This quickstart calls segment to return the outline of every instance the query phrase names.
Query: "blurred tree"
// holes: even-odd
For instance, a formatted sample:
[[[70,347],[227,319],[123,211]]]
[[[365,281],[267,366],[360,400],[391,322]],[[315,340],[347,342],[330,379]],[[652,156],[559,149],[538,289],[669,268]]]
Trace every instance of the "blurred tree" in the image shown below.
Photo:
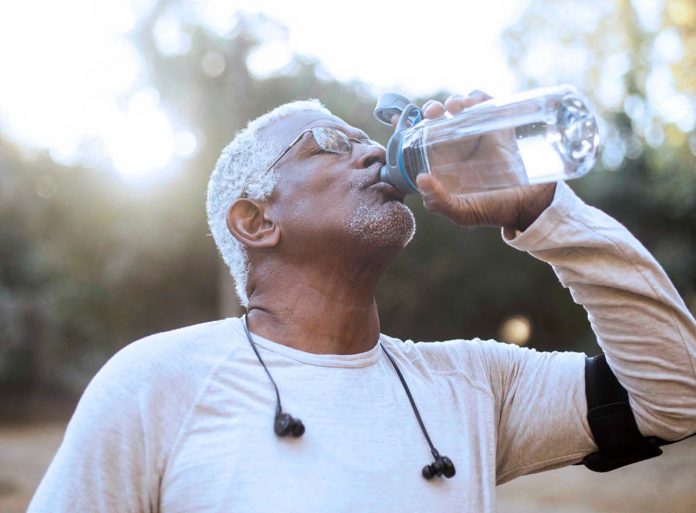
[[[521,87],[567,82],[576,84],[599,108],[604,121],[600,127],[603,150],[597,170],[573,185],[583,197],[622,221],[652,252],[665,268],[693,311],[696,310],[696,107],[693,59],[696,54],[696,4],[690,1],[670,0],[660,3],[617,0],[613,2],[532,0],[524,15],[504,35],[511,67],[521,79]]]
[[[214,284],[187,270],[206,269],[215,257],[198,251],[207,239],[190,220],[188,210],[179,208],[187,191],[179,189],[180,183],[151,193],[135,193],[110,174],[56,165],[46,155],[17,152],[8,143],[0,142],[0,323],[0,391],[13,394],[62,390],[73,393],[82,389],[86,381],[111,354],[127,343],[148,333],[173,327],[174,322],[189,323],[209,319],[214,303]],[[178,284],[185,284],[187,294],[181,294]]]
[[[676,58],[672,66],[675,81],[679,90],[696,95],[696,3],[690,0],[666,0],[665,13],[667,30],[675,30],[682,44],[677,44],[675,50],[681,56]]]
[[[296,99],[316,97],[347,122],[366,129],[377,139],[387,142],[390,130],[376,123],[371,114],[376,98],[360,83],[340,83],[324,77],[318,63],[295,57],[282,69],[263,80],[250,75],[247,64],[250,56],[269,41],[267,37],[284,38],[283,29],[264,17],[239,14],[230,30],[223,36],[205,28],[186,7],[186,2],[162,1],[140,25],[136,37],[147,58],[149,77],[169,109],[178,112],[206,144],[190,171],[200,177],[202,187],[221,149],[244,123],[282,103]],[[569,343],[572,347],[587,337],[584,318],[562,291],[549,293],[558,297],[569,313],[547,312],[544,306],[531,307],[525,291],[531,289],[529,280],[554,281],[553,273],[542,264],[505,248],[495,231],[483,231],[464,234],[453,225],[425,213],[414,198],[410,203],[417,212],[420,227],[418,236],[386,276],[380,288],[378,299],[385,331],[403,337],[426,338],[449,338],[457,336],[496,336],[503,321],[511,316],[522,314],[532,317],[532,326],[545,325],[544,333],[534,332],[534,341],[551,346],[559,342],[558,328],[579,326]],[[163,18],[169,17],[178,12],[178,28],[190,41],[186,53],[174,55],[157,48],[156,28]],[[204,64],[211,54],[220,57],[217,73],[208,73]],[[230,288],[223,283],[221,290],[230,297]]]
[[[247,62],[252,52],[272,40],[287,37],[286,29],[262,15],[238,13],[226,33],[222,35],[208,27],[197,16],[190,4],[176,0],[162,0],[140,23],[134,37],[145,58],[149,82],[156,88],[168,110],[183,118],[186,125],[193,127],[199,141],[200,151],[191,171],[196,189],[204,190],[209,175],[222,149],[247,122],[282,103],[296,99],[318,97],[339,115],[355,118],[356,95],[364,107],[372,105],[374,99],[365,93],[357,94],[360,86],[320,80],[317,76],[315,62],[306,62],[296,57],[282,72],[264,80],[255,79],[249,73]],[[241,313],[228,270],[220,258],[218,266],[221,311],[223,315],[236,315]],[[185,52],[173,54],[157,43],[157,29],[164,20],[172,20],[181,36],[191,41]],[[204,214],[201,196],[195,196],[199,203],[195,207],[196,216]],[[361,121],[370,116],[370,107],[357,110]]]
[[[206,226],[204,205],[206,181],[222,148],[247,121],[289,100],[318,97],[336,114],[385,143],[391,132],[371,118],[375,99],[361,83],[339,83],[325,76],[320,64],[295,56],[280,70],[262,78],[251,73],[249,63],[271,38],[286,38],[286,29],[263,17],[239,13],[223,31],[200,18],[194,2],[161,0],[140,20],[132,35],[145,61],[144,86],[156,91],[162,107],[196,135],[198,154],[183,163],[174,178],[147,189],[134,189],[120,182],[111,173],[56,165],[46,155],[26,153],[0,142],[0,393],[65,389],[77,393],[112,352],[146,334],[218,318],[219,291],[228,305],[236,302],[229,285]],[[662,22],[647,28],[631,3],[623,0],[555,4],[550,0],[532,0],[527,13],[505,35],[513,67],[522,79],[521,87],[570,80],[589,93],[604,112],[602,168],[573,185],[583,197],[621,219],[655,253],[684,295],[696,305],[696,193],[692,100],[693,14],[689,1],[666,0]],[[416,197],[408,199],[420,225],[416,237],[386,274],[378,292],[383,331],[404,338],[500,337],[504,322],[520,315],[530,323],[529,343],[538,348],[597,351],[585,315],[560,286],[549,266],[506,247],[496,230],[463,231],[443,219],[425,213]],[[665,82],[676,91],[675,95],[661,90]]]

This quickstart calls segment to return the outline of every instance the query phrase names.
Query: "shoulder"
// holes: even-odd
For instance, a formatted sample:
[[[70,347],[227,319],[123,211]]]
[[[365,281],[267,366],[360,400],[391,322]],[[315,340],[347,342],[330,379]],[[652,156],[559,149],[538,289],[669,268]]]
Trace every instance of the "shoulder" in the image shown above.
[[[447,374],[466,381],[470,384],[490,391],[501,408],[509,398],[534,397],[543,394],[551,398],[558,397],[554,392],[566,391],[573,397],[581,396],[584,379],[584,354],[571,352],[545,352],[490,340],[451,340],[440,342],[424,342],[402,341],[385,336],[392,351],[402,357],[402,362],[413,365],[422,374]],[[522,395],[517,394],[521,390]]]
[[[393,337],[382,335],[383,339],[390,347],[411,358],[423,358],[437,366],[452,367],[467,366],[487,358],[500,356],[522,349],[517,346],[492,340],[483,340],[478,338],[470,339],[454,339],[442,341],[423,341],[403,340]]]
[[[234,347],[237,333],[232,324],[233,318],[194,325],[151,335],[127,345],[110,358],[97,374],[90,386],[117,379],[120,387],[127,387],[131,384],[140,388],[145,387],[164,386],[175,381],[179,385],[190,384],[204,378],[209,370]]]
[[[213,370],[239,346],[239,336],[234,324],[235,318],[190,326],[152,335],[129,344],[112,356],[93,378],[82,395],[71,424],[81,423],[84,427],[98,422],[100,429],[105,427],[105,419],[111,418],[111,423],[118,425],[129,422],[134,425],[157,426],[158,430],[164,429],[161,423],[166,420],[173,425],[185,415]]]
[[[480,381],[489,381],[491,370],[510,360],[522,348],[512,345],[498,342],[494,340],[468,339],[456,339],[443,341],[415,342],[411,340],[402,340],[386,336],[382,336],[386,346],[411,361],[419,361],[431,370],[436,372],[453,373],[459,372],[468,377]]]
[[[152,335],[132,343],[120,350],[98,371],[85,390],[69,424],[61,452],[67,454],[83,446],[85,440],[100,440],[93,449],[92,459],[103,453],[107,459],[117,458],[120,453],[131,451],[130,457],[149,468],[161,470],[166,455],[175,440],[179,428],[214,369],[239,347],[239,335],[234,318],[191,326]]]
[[[226,319],[193,325],[151,335],[136,341],[126,346],[113,356],[107,363],[105,367],[117,367],[126,366],[133,370],[141,368],[161,373],[169,369],[178,370],[183,366],[192,371],[199,365],[206,365],[219,358],[231,350],[235,345],[238,335],[235,323],[236,319]]]
[[[100,370],[86,388],[68,426],[62,443],[35,496],[31,511],[86,511],[95,509],[95,504],[101,504],[100,510],[119,511],[147,511],[158,501],[160,477],[164,471],[169,452],[175,441],[182,423],[211,372],[239,346],[239,335],[233,319],[202,324],[150,336],[128,345],[112,357]]]
[[[490,339],[457,339],[442,341],[422,342],[406,341],[382,335],[382,339],[387,347],[407,360],[414,361],[421,361],[423,365],[434,371],[460,373],[468,378],[481,382],[498,382],[521,369],[544,365],[552,362],[558,366],[567,360],[578,358],[578,354],[574,353],[544,352]]]

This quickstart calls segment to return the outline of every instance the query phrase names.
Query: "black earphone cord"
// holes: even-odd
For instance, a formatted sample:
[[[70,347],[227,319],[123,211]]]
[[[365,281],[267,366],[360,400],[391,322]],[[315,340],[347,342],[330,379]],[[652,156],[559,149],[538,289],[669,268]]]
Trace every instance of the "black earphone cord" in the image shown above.
[[[409,388],[397,364],[380,341],[380,346],[388,358],[395,370],[406,393],[419,425],[435,459],[434,463],[425,466],[422,471],[424,477],[429,480],[436,475],[451,478],[456,472],[454,465],[450,459],[445,456],[441,456],[430,439]],[[277,400],[276,411],[276,418],[274,428],[279,437],[291,435],[297,437],[302,436],[305,430],[304,426],[301,421],[283,412],[278,388],[272,376],[252,339],[248,326],[247,316],[245,314],[243,325],[247,338],[257,358],[263,367],[274,388]]]
[[[245,315],[245,321],[243,324],[246,334],[251,346],[259,361],[262,365],[272,384],[274,388],[276,394],[277,402],[276,413],[280,413],[282,409],[281,401],[278,388],[268,369],[265,364],[258,351],[255,344],[254,344],[249,331],[247,321]]]
[[[406,393],[412,408],[419,424],[422,432],[431,450],[432,456],[437,459],[441,456],[432,442],[428,434],[418,410],[409,388],[400,370],[391,356],[386,350],[382,343],[380,341],[380,346],[390,361],[396,372]]]

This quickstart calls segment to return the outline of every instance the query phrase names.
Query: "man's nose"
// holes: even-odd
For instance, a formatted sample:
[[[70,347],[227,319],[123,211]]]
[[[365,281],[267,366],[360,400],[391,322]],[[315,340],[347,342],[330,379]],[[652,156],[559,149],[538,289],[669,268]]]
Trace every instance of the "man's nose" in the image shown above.
[[[359,152],[359,155],[357,162],[357,168],[367,168],[378,162],[382,164],[386,164],[386,150],[381,146],[370,144],[354,144],[354,152],[357,148]]]

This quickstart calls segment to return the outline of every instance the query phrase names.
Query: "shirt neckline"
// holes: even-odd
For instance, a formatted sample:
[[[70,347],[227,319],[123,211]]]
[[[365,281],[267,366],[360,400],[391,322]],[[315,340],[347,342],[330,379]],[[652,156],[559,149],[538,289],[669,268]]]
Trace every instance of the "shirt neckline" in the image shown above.
[[[326,367],[355,368],[364,367],[376,364],[380,355],[380,343],[384,335],[380,334],[378,340],[372,348],[365,352],[353,354],[340,355],[338,354],[320,354],[305,352],[265,338],[251,331],[250,332],[252,339],[256,346],[260,347],[284,357],[305,364]],[[229,318],[242,339],[244,344],[248,346],[248,341],[243,324],[243,317]]]

